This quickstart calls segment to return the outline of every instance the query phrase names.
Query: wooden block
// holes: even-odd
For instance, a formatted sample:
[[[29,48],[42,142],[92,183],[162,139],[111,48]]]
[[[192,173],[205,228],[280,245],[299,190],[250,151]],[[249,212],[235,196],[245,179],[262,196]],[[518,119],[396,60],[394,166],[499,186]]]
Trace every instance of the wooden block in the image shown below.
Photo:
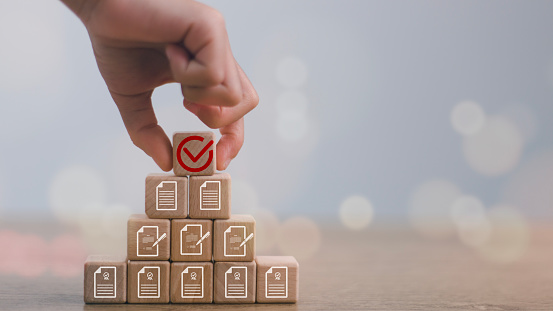
[[[255,257],[255,219],[250,215],[233,215],[230,219],[214,221],[214,242],[213,254],[214,261],[253,261]]]
[[[168,303],[170,299],[169,293],[170,285],[170,265],[169,261],[128,261],[128,303]]]
[[[176,132],[173,136],[173,171],[177,176],[198,175],[212,175],[215,173],[216,163],[216,159],[215,136],[213,132]]]
[[[189,199],[189,212],[190,218],[211,219],[229,219],[231,216],[231,176],[227,173],[217,173],[211,176],[191,176],[189,180],[190,184],[189,191],[190,192]]]
[[[176,176],[172,174],[150,174],[146,177],[145,186],[145,212],[149,218],[163,218],[167,219],[180,218],[186,218],[188,214],[188,178]]]
[[[256,264],[254,260],[250,262],[215,262],[214,269],[214,303],[255,303],[256,277]]]
[[[142,214],[130,215],[127,225],[127,256],[129,260],[169,260],[170,256],[170,220],[164,219],[151,219]]]
[[[257,256],[255,261],[257,265],[257,302],[262,303],[297,303],[299,295],[299,265],[295,258],[291,256]]]
[[[212,261],[213,235],[213,221],[206,219],[176,219],[171,221],[171,228],[172,232],[171,241],[171,261]]]
[[[171,265],[171,303],[212,303],[213,299],[213,263],[209,262],[173,262]]]
[[[125,303],[127,300],[127,259],[123,256],[104,256],[92,255],[87,258],[84,267],[84,303]]]

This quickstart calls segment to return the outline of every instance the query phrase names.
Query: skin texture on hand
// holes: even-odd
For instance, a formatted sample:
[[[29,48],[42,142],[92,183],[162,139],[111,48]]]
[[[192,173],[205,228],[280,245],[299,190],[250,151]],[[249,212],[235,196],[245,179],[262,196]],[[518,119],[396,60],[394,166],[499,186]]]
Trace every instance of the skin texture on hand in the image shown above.
[[[240,150],[244,139],[244,115],[257,106],[258,96],[251,83],[233,57],[223,17],[219,12],[203,4],[189,0],[63,0],[65,4],[78,15],[88,30],[99,69],[118,108],[133,143],[154,159],[161,169],[168,171],[172,169],[172,149],[170,140],[158,124],[152,105],[151,96],[156,87],[173,82],[180,83],[183,96],[183,105],[209,127],[219,129],[222,135],[217,145],[217,170],[224,170]]]

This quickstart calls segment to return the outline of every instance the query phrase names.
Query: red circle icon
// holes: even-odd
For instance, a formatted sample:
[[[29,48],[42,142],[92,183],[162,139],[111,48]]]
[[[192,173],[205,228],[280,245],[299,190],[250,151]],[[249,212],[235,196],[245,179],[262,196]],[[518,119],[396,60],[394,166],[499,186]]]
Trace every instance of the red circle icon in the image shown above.
[[[183,146],[190,141],[196,140],[202,142],[204,141],[204,137],[198,136],[189,136],[180,142],[177,148],[176,155],[178,163],[185,169],[190,172],[200,172],[206,169],[211,163],[213,159],[213,150],[209,150],[209,158],[203,166],[196,168],[191,168],[185,164],[182,158],[183,151],[191,161],[195,163],[202,157],[213,144],[213,140],[210,140],[197,155],[193,156],[188,149]]]

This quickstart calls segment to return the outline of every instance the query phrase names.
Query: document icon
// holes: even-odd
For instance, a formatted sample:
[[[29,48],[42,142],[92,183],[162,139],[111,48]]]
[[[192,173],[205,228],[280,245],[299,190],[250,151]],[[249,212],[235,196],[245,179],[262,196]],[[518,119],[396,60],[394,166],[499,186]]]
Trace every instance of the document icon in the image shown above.
[[[156,210],[177,210],[177,181],[162,181],[156,188]]]
[[[103,266],[98,268],[94,274],[94,298],[116,298],[116,266]]]
[[[200,210],[221,210],[220,199],[220,195],[221,181],[205,181],[200,188]]]
[[[288,298],[288,267],[272,267],[265,273],[265,280],[266,298]]]
[[[185,269],[181,274],[181,298],[204,298],[203,291],[203,267],[199,266],[190,266]]]
[[[142,226],[137,232],[137,256],[148,256],[153,257],[158,256],[158,250],[159,248],[158,243],[166,237],[166,232],[160,237],[158,237],[158,226]]]
[[[229,268],[225,274],[225,298],[247,298],[247,267],[243,266],[237,266]]]
[[[159,280],[160,272],[160,267],[150,266],[145,266],[139,271],[138,276],[138,298],[160,298],[160,278]]]
[[[189,224],[184,226],[181,230],[181,247],[180,251],[181,255],[202,255],[203,244],[201,242],[209,235],[209,231],[204,236],[202,232],[202,224]]]
[[[246,226],[229,226],[224,233],[224,256],[229,257],[246,257],[246,245],[245,243],[253,237],[253,233],[246,238]]]

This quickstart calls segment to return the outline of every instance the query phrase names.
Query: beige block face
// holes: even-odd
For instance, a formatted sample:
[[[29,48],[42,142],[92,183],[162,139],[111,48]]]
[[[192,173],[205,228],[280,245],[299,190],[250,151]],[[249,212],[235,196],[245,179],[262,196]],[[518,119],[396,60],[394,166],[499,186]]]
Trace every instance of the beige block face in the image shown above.
[[[255,303],[256,277],[256,265],[255,260],[251,262],[215,262],[214,269],[214,303]]]
[[[189,181],[190,183],[189,192],[190,190],[189,212],[190,218],[209,219],[229,219],[231,216],[231,176],[227,173],[218,173],[211,176],[192,176]]]
[[[129,260],[169,260],[170,256],[170,220],[164,219],[151,219],[142,214],[130,215],[127,225],[127,256]]]
[[[89,256],[86,261],[84,267],[84,303],[125,303],[127,299],[127,259],[123,256]]]
[[[170,265],[169,261],[128,261],[128,303],[169,303],[170,274]]]
[[[171,236],[171,261],[212,261],[213,235],[213,221],[205,219],[204,220],[194,219],[174,219],[171,224],[172,235]]]
[[[211,303],[213,300],[213,264],[210,262],[173,262],[171,265],[171,303]]]
[[[167,219],[180,218],[186,218],[188,213],[188,178],[176,176],[172,174],[151,174],[146,177],[145,186],[145,209],[146,215],[150,218],[163,218]]]
[[[214,221],[214,242],[213,255],[214,261],[253,261],[255,257],[255,219],[250,215],[233,215],[230,219]]]
[[[256,292],[257,298],[257,302],[262,303],[297,303],[299,294],[299,265],[295,258],[291,256],[257,256],[255,260],[257,265],[257,288]]]
[[[173,171],[176,176],[199,175],[212,175],[215,173],[216,163],[216,159],[215,136],[213,132],[176,132],[173,136]]]

